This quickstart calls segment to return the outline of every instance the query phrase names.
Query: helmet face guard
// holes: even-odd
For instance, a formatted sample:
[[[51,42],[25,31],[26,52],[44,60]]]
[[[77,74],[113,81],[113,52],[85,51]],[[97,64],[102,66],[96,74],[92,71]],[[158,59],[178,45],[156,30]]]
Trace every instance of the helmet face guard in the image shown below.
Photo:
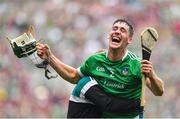
[[[31,31],[28,31],[28,33],[25,33],[21,35],[14,39],[9,39],[7,36],[7,40],[8,40],[15,55],[19,58],[23,58],[27,57],[33,62],[36,67],[40,68],[44,68],[45,70],[45,75],[47,79],[54,78],[58,77],[56,76],[48,76],[48,73],[52,73],[47,69],[48,64],[49,64],[48,60],[44,60],[40,58],[37,54],[36,44],[37,42],[33,36],[31,32],[32,32],[33,29],[34,30],[32,27],[29,28]]]
[[[24,34],[14,39],[10,40],[10,43],[14,53],[18,58],[26,57],[32,54],[36,51],[36,41],[32,36],[30,33],[29,35],[25,33]]]

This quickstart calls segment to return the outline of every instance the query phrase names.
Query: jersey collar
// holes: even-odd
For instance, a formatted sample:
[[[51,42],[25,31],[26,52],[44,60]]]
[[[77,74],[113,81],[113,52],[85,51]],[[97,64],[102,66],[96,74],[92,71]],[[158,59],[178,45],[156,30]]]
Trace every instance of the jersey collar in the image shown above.
[[[125,59],[128,54],[129,51],[127,49],[126,52],[122,59],[122,61]]]
[[[128,54],[129,50],[126,50],[126,52],[123,57],[122,60],[123,61],[126,57]],[[108,58],[108,49],[106,52],[106,58]]]

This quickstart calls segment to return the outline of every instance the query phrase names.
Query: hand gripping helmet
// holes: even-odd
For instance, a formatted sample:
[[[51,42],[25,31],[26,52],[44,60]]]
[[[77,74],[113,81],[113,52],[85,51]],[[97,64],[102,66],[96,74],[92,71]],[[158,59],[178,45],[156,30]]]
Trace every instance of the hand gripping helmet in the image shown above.
[[[31,26],[30,26],[27,33],[25,33],[21,35],[16,38],[12,39],[7,38],[15,55],[19,58],[23,58],[27,57],[31,59],[31,60],[35,65],[36,67],[40,68],[44,68],[45,70],[45,74],[46,78],[50,79],[51,78],[55,78],[58,76],[48,76],[48,72],[49,74],[50,72],[47,68],[48,64],[49,64],[48,60],[42,60],[37,54],[36,44],[37,42],[33,36],[34,30],[35,29]]]

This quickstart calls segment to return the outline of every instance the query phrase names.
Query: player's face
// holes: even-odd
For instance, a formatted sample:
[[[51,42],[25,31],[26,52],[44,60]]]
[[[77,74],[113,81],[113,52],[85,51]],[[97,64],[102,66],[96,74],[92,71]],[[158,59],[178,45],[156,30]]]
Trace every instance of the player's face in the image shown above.
[[[115,23],[112,27],[112,29],[109,35],[109,48],[114,49],[119,49],[126,48],[128,44],[130,44],[132,40],[132,37],[129,36],[129,27],[126,23],[122,22],[119,22]]]

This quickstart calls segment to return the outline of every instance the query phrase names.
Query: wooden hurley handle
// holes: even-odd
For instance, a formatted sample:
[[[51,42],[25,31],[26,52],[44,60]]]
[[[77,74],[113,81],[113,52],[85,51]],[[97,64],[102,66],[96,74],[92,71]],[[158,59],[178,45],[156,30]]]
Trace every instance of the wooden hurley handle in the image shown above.
[[[146,81],[146,77],[143,73],[142,78],[142,84],[141,97],[141,102],[140,106],[145,106],[145,95]]]

